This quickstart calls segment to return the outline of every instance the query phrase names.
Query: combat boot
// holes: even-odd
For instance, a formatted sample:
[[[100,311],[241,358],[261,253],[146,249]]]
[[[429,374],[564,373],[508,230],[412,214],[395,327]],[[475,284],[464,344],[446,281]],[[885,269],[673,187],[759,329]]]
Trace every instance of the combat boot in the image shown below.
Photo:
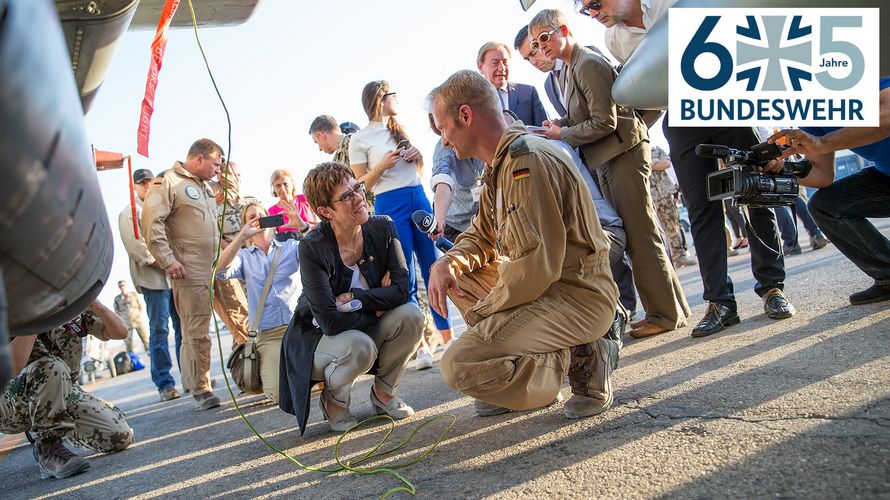
[[[613,401],[613,393],[611,377],[618,355],[618,344],[613,340],[603,337],[594,342],[577,346],[571,348],[571,362],[568,374],[573,395],[566,403],[564,407],[564,413],[569,418],[575,419],[597,415],[609,409]]]
[[[75,454],[66,448],[62,442],[61,438],[49,438],[37,441],[33,446],[33,450],[34,456],[39,466],[42,478],[65,478],[77,474],[86,470],[91,466],[86,459]]]

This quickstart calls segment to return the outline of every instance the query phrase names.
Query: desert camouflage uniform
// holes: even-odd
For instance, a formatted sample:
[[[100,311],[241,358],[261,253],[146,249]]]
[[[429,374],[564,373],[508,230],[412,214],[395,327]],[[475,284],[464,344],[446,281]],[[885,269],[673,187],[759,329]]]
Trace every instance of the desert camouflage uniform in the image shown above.
[[[650,190],[653,202],[653,207],[660,222],[669,240],[672,257],[675,261],[686,253],[681,232],[678,209],[675,203],[675,196],[677,192],[676,186],[671,180],[667,172],[663,170],[659,171],[653,170],[650,177]],[[670,161],[670,157],[664,150],[654,145],[651,149],[652,165],[662,159]]]
[[[142,315],[144,307],[139,296],[136,292],[129,292],[125,295],[121,294],[115,297],[114,302],[114,311],[122,319],[129,330],[125,345],[127,352],[134,352],[133,345],[133,334],[135,330],[142,342],[146,353],[150,353],[150,347],[148,331],[148,327]]]
[[[105,341],[103,324],[93,312],[85,312],[70,323],[38,335],[27,365],[4,389],[0,395],[0,432],[11,434],[29,431],[34,439],[39,440],[56,437],[66,438],[73,444],[99,452],[111,452],[123,450],[132,443],[134,434],[121,410],[105,401],[83,390],[77,382],[83,350],[80,337],[74,331],[80,329]]]
[[[219,317],[223,320],[232,335],[234,343],[243,343],[247,341],[247,333],[249,329],[247,298],[241,280],[235,279],[231,280],[214,280],[214,309]],[[223,228],[223,240],[230,244],[242,228],[241,219],[241,211],[247,204],[258,201],[253,197],[242,197],[234,200],[230,198],[225,204],[217,203],[217,212],[218,220],[222,220]]]

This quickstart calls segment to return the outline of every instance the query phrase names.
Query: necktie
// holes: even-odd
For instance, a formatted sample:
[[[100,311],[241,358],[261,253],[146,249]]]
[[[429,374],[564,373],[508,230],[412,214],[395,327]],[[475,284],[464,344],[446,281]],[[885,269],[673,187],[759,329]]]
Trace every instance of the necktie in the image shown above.
[[[508,109],[508,104],[507,93],[505,89],[501,88],[498,89],[498,94],[501,102],[502,108],[503,109]]]

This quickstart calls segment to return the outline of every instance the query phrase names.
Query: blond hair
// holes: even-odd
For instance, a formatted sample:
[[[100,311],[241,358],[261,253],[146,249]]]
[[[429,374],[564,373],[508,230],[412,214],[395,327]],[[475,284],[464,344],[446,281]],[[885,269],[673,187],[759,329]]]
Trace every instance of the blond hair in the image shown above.
[[[247,213],[250,207],[256,207],[261,210],[264,215],[261,216],[268,216],[268,212],[264,205],[258,201],[254,200],[249,202],[244,206],[242,208],[240,212],[240,220],[243,227],[247,222]]]
[[[557,9],[544,9],[534,16],[528,25],[529,29],[529,37],[536,28],[554,29],[561,26],[565,26],[570,35],[571,31],[568,26],[568,18],[563,12]]]
[[[477,72],[469,70],[461,70],[453,74],[440,85],[432,90],[427,98],[428,111],[432,112],[434,104],[437,99],[442,102],[452,117],[457,117],[460,106],[465,104],[477,111],[484,110],[497,115],[501,115],[501,104],[495,88],[486,78]]]
[[[288,176],[291,180],[291,197],[292,199],[296,197],[298,193],[296,185],[294,182],[294,178],[290,171],[286,169],[277,169],[271,174],[270,183],[271,189],[273,197],[278,195],[275,192],[274,185],[275,181],[281,177]]]

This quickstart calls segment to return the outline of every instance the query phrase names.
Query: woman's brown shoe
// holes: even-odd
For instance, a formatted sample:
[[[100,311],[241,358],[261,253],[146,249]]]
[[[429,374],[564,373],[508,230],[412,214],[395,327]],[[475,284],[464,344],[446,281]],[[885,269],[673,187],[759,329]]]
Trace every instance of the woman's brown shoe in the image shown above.
[[[646,319],[635,327],[628,333],[631,337],[636,339],[648,337],[664,333],[669,331],[669,329],[663,328],[648,321]]]

